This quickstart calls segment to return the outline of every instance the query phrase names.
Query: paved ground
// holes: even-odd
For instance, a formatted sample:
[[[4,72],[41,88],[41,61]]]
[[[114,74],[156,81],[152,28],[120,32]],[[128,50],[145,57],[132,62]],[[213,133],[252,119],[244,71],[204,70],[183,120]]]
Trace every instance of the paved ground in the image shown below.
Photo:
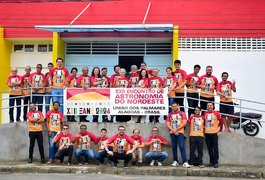
[[[203,178],[201,177],[190,177],[184,176],[180,177],[168,176],[149,176],[129,175],[123,176],[125,175],[119,175],[91,174],[90,175],[86,174],[0,174],[0,179],[7,180],[15,180],[13,179],[20,180],[27,180],[32,179],[45,180],[49,179],[56,180],[91,180],[89,179],[94,180],[94,179],[101,180],[106,180],[113,179],[120,180],[118,179],[135,180],[147,179],[158,180],[179,180],[183,179],[188,180],[200,180]],[[204,180],[231,180],[235,178],[223,178],[207,177],[203,177]]]
[[[94,177],[98,179],[98,180],[106,178],[114,177],[117,179],[135,179],[146,177],[149,179],[170,179],[178,177],[181,179],[193,179],[196,177],[205,179],[207,177],[213,177],[214,179],[223,178],[264,178],[265,174],[265,168],[261,166],[244,166],[222,165],[218,168],[203,168],[195,167],[189,168],[164,166],[160,167],[157,166],[153,167],[148,166],[138,167],[134,167],[130,166],[128,169],[124,169],[122,166],[116,167],[109,167],[106,165],[102,166],[96,165],[87,165],[79,166],[75,165],[71,166],[63,165],[52,164],[52,165],[36,163],[29,164],[24,162],[0,162],[0,179],[17,179],[24,178],[28,180],[31,176],[35,179],[41,180],[44,179],[50,179],[47,177],[53,177],[54,174],[59,179],[64,177],[68,178],[73,177],[75,180],[77,176],[81,178],[86,177]]]

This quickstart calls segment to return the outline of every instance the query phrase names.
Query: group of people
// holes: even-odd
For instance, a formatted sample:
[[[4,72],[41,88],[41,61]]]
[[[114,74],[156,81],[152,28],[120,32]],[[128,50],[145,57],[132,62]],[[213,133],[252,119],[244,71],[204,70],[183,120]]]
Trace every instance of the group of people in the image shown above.
[[[188,115],[194,114],[194,109],[198,106],[200,100],[200,106],[203,112],[205,111],[207,102],[215,102],[214,91],[220,96],[220,110],[225,126],[225,131],[230,131],[229,127],[231,123],[231,118],[234,112],[232,95],[232,91],[236,92],[235,82],[228,81],[228,72],[223,72],[221,76],[223,80],[219,84],[217,78],[212,75],[213,66],[206,66],[206,74],[201,76],[198,75],[201,69],[200,65],[195,65],[192,73],[187,75],[186,71],[181,70],[181,60],[175,60],[174,65],[176,70],[173,72],[171,67],[166,67],[166,76],[163,80],[159,75],[159,70],[155,68],[153,69],[148,68],[145,62],[141,63],[140,68],[135,65],[131,65],[131,71],[126,73],[126,70],[118,65],[113,66],[115,73],[110,77],[107,76],[107,68],[94,67],[90,77],[88,67],[83,67],[81,76],[77,76],[78,72],[77,68],[73,67],[69,73],[67,69],[63,67],[64,60],[61,57],[56,60],[57,65],[55,68],[51,62],[48,65],[49,72],[44,75],[42,72],[42,65],[37,63],[36,72],[31,73],[31,67],[26,65],[25,72],[27,73],[22,76],[17,75],[17,68],[11,68],[12,75],[8,77],[7,84],[11,89],[9,103],[10,108],[9,111],[10,122],[14,122],[13,108],[16,101],[17,113],[16,120],[20,122],[21,108],[21,99],[24,100],[23,120],[27,120],[26,116],[28,109],[28,105],[30,101],[30,95],[32,90],[32,102],[38,105],[38,110],[42,112],[43,102],[45,98],[45,112],[49,112],[51,100],[60,102],[60,110],[63,114],[63,89],[67,87],[72,88],[116,88],[168,88],[169,107],[174,102],[178,103],[184,112],[184,108],[185,86],[187,89]],[[151,116],[148,117],[150,122],[158,122],[159,116]],[[116,121],[121,122],[127,121],[125,117],[116,116]],[[113,122],[113,115],[109,121],[107,116],[103,116],[103,122]],[[86,115],[80,116],[80,122],[87,122]],[[98,115],[93,115],[93,122],[98,122]],[[75,116],[68,116],[68,121],[75,121]],[[141,116],[139,116],[137,122],[141,122]]]
[[[68,156],[68,165],[72,165],[72,157],[74,152],[79,165],[86,164],[95,157],[102,165],[104,162],[104,158],[108,158],[108,165],[116,167],[119,159],[124,160],[124,166],[126,169],[131,159],[133,159],[132,165],[142,166],[143,158],[143,148],[148,146],[148,151],[145,156],[146,160],[150,162],[150,166],[154,166],[157,161],[158,166],[162,166],[162,162],[168,157],[168,153],[162,150],[162,146],[170,146],[170,143],[163,137],[159,135],[159,130],[156,126],[152,128],[152,135],[145,140],[140,134],[140,130],[135,129],[132,136],[125,135],[125,126],[119,126],[117,135],[107,137],[107,131],[105,128],[101,129],[99,138],[92,133],[87,131],[87,126],[83,124],[75,136],[69,133],[69,126],[64,121],[64,117],[59,109],[60,105],[59,102],[53,102],[53,109],[47,112],[47,122],[49,150],[49,159],[48,164],[54,163],[58,159],[61,164],[64,162],[64,156]],[[169,130],[173,155],[173,161],[172,166],[176,167],[179,163],[177,149],[179,145],[183,165],[181,166],[188,168],[196,165],[202,168],[204,167],[203,160],[203,152],[204,136],[210,159],[209,166],[218,167],[219,154],[218,147],[218,137],[222,130],[223,125],[220,113],[213,109],[213,103],[207,102],[207,109],[202,116],[200,107],[195,107],[195,114],[187,118],[185,112],[181,111],[178,103],[172,103],[172,112],[169,113],[166,119],[166,126]],[[35,142],[37,139],[41,159],[41,163],[45,163],[42,128],[44,121],[44,117],[42,112],[38,111],[34,103],[30,103],[30,110],[27,114],[27,118],[29,122],[29,134],[30,142],[28,163],[32,163],[33,157],[33,153]],[[184,136],[185,126],[190,123],[190,159],[188,163],[186,155]],[[91,141],[99,147],[96,156],[91,148]],[[195,155],[196,148],[198,156]],[[73,147],[76,142],[76,148]],[[81,160],[84,155],[84,161]]]
[[[10,122],[14,122],[13,108],[15,100],[17,104],[17,115],[16,120],[20,122],[20,108],[22,96],[24,100],[24,121],[29,120],[29,135],[30,139],[29,158],[29,162],[32,162],[34,145],[36,138],[40,149],[41,162],[44,163],[44,156],[42,130],[42,124],[44,120],[43,112],[42,108],[43,104],[43,95],[45,95],[45,117],[47,124],[49,144],[49,159],[48,163],[53,163],[55,159],[59,159],[62,163],[64,155],[69,155],[68,163],[72,164],[72,154],[74,152],[79,163],[81,163],[81,156],[85,156],[85,164],[90,159],[96,157],[102,164],[104,159],[107,155],[109,164],[117,165],[117,159],[125,159],[124,167],[128,167],[128,162],[133,158],[133,164],[135,164],[136,151],[142,157],[142,148],[148,145],[149,151],[145,156],[152,166],[156,161],[159,166],[169,155],[161,149],[163,145],[169,145],[165,138],[158,135],[158,128],[152,128],[153,135],[144,141],[139,135],[140,131],[136,129],[132,138],[124,134],[125,128],[120,126],[118,135],[107,138],[105,129],[101,130],[101,136],[97,137],[91,133],[87,131],[87,127],[83,124],[75,137],[68,132],[69,126],[64,123],[63,102],[63,89],[67,87],[74,88],[104,88],[108,87],[113,88],[168,88],[169,108],[169,113],[165,120],[166,126],[169,130],[171,141],[173,156],[173,161],[172,166],[177,166],[179,163],[177,153],[177,147],[178,145],[181,153],[182,162],[184,167],[190,167],[193,165],[198,165],[204,167],[202,160],[203,154],[203,144],[205,139],[210,159],[210,166],[218,167],[219,152],[218,151],[218,137],[225,124],[225,131],[229,132],[233,108],[232,91],[236,92],[235,82],[228,81],[228,72],[223,72],[221,76],[223,80],[219,84],[217,78],[212,75],[213,70],[212,66],[207,66],[205,75],[199,77],[200,65],[195,65],[193,73],[187,75],[185,71],[181,69],[181,60],[175,60],[174,65],[176,70],[173,72],[171,67],[166,68],[166,76],[163,80],[159,75],[159,69],[149,69],[143,61],[139,70],[136,65],[131,66],[131,71],[126,74],[126,70],[118,65],[114,66],[115,73],[110,77],[107,76],[107,68],[102,68],[100,73],[100,67],[94,67],[90,77],[88,67],[83,67],[81,76],[77,77],[78,70],[74,67],[69,74],[67,69],[63,67],[63,58],[56,59],[57,67],[53,67],[52,63],[48,64],[49,73],[41,74],[42,69],[42,65],[37,63],[36,72],[32,73],[30,66],[25,67],[26,74],[22,76],[17,75],[17,68],[11,68],[12,75],[8,77],[7,84],[11,88],[9,104],[10,106]],[[190,123],[190,160],[188,161],[186,156],[184,136],[185,126]],[[220,113],[214,110],[214,104],[215,100],[214,95],[215,90],[220,97]],[[183,106],[185,94],[185,87],[187,87],[187,97],[189,108],[187,117]],[[91,149],[90,140],[99,145],[98,153],[94,156],[94,153]],[[158,122],[159,116],[149,116],[150,122]],[[97,122],[98,116],[93,115],[93,122]],[[86,121],[86,116],[82,115],[80,121]],[[69,116],[67,121],[73,121],[75,117]],[[50,103],[52,97],[53,107],[50,111]],[[103,115],[103,122],[107,122],[107,117]],[[29,101],[30,93],[32,93],[32,102]],[[30,111],[28,112],[27,107],[30,102]],[[139,158],[139,164],[142,164],[142,158]],[[124,121],[124,117],[121,116],[120,122]],[[198,156],[194,156],[197,148]],[[74,144],[76,141],[76,149],[74,150]],[[141,122],[140,117],[137,122]]]

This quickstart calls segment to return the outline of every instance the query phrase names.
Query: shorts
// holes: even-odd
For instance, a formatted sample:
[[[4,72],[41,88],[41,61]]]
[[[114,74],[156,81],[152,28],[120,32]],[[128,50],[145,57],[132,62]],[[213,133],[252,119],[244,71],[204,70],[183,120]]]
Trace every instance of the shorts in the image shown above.
[[[234,106],[228,106],[228,105],[233,105],[233,102],[219,102],[223,104],[220,104],[220,113],[232,115],[234,114]],[[229,104],[227,105],[225,104]]]

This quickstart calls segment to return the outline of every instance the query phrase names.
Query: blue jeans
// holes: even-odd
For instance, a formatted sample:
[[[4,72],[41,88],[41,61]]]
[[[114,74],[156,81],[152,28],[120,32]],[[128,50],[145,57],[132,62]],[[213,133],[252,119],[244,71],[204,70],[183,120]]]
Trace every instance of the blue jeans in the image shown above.
[[[100,161],[101,164],[105,163],[104,162],[104,158],[107,157],[108,157],[108,161],[110,161],[109,155],[108,155],[107,151],[103,150],[104,151],[98,152],[95,156],[95,158]],[[108,147],[109,151],[113,151],[113,147]]]
[[[58,132],[52,132],[51,136],[48,136],[49,150],[49,159],[53,160],[55,159],[55,155],[58,149],[58,143],[54,144],[52,142],[54,138],[57,133]]]
[[[43,93],[32,93],[32,102],[37,105],[38,103],[38,111],[42,112],[43,106]]]
[[[60,103],[60,110],[63,114],[63,89],[53,88],[51,93],[52,95],[52,97],[53,103],[57,101],[58,102]]]
[[[169,102],[169,106],[170,106],[174,103],[174,98],[172,97],[170,97],[168,98]],[[169,113],[173,112],[172,111],[172,108],[170,107],[169,108]]]
[[[145,157],[147,161],[157,160],[158,162],[162,162],[168,157],[168,153],[165,151],[163,152],[150,152],[146,153]]]
[[[79,164],[80,163],[81,163],[82,156],[85,156],[85,162],[88,162],[89,160],[94,158],[94,153],[92,149],[88,150],[82,150],[78,148],[76,148],[75,153],[76,158]]]
[[[172,133],[173,134],[170,134],[171,141],[172,145],[173,159],[173,160],[178,162],[177,147],[179,144],[179,148],[180,150],[183,163],[187,162],[185,147],[184,139],[184,135],[182,133],[178,135],[176,135]]]
[[[52,98],[51,93],[52,92],[45,92],[45,108],[46,114],[50,109],[50,102]]]

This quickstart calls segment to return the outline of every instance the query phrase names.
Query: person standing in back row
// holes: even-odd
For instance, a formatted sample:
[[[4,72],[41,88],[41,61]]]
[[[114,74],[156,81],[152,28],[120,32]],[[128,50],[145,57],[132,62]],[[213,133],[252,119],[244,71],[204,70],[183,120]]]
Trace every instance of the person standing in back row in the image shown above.
[[[184,88],[185,86],[187,81],[186,79],[187,75],[186,71],[182,70],[181,67],[181,62],[180,60],[176,60],[175,59],[174,64],[176,71],[173,72],[177,80],[175,94],[176,97],[175,102],[179,104],[180,108],[180,110],[184,112],[184,95],[185,97]]]
[[[200,77],[198,81],[197,86],[199,88],[201,88],[200,97],[200,104],[202,111],[203,114],[207,108],[207,104],[208,102],[212,102],[213,104],[214,105],[215,100],[214,93],[215,89],[217,88],[218,82],[217,78],[216,77],[212,75],[213,69],[213,67],[211,66],[207,66],[206,69],[206,74]],[[213,108],[215,107],[213,105]]]
[[[60,110],[63,114],[63,89],[67,87],[68,80],[69,76],[69,73],[67,69],[63,67],[64,60],[61,58],[57,58],[56,61],[57,67],[53,68],[50,72],[49,75],[50,79],[49,80],[49,84],[51,85],[52,91],[52,98],[53,102],[54,102],[58,101],[60,104]]]
[[[30,87],[29,80],[31,69],[31,67],[30,66],[26,66],[25,69],[26,75],[25,73],[22,77],[21,86],[22,84],[22,92],[24,97],[23,98],[24,102],[23,100],[24,105],[23,110],[23,117],[24,121],[27,121],[27,114],[30,101],[31,88]]]
[[[187,85],[186,83],[187,89],[187,99],[189,108],[188,110],[188,114],[190,117],[193,113],[194,115],[194,108],[197,107],[198,107],[199,97],[197,85],[199,78],[198,74],[201,68],[198,64],[194,66],[194,72],[188,75],[187,78]]]

